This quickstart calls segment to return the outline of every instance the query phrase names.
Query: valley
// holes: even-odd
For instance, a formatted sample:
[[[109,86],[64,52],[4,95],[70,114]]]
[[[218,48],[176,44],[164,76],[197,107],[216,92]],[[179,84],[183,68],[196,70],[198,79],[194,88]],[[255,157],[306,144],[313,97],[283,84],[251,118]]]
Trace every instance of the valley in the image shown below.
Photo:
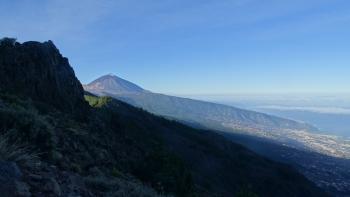
[[[226,136],[234,135],[237,139],[229,137],[235,142],[243,145],[265,156],[278,161],[285,162],[294,166],[308,178],[321,187],[332,193],[339,195],[346,195],[350,194],[348,187],[350,183],[350,170],[349,166],[350,152],[350,139],[338,136],[322,134],[316,127],[301,121],[296,121],[256,112],[216,103],[159,94],[143,89],[132,83],[112,75],[107,75],[100,78],[87,85],[83,85],[86,90],[98,95],[109,96],[116,98],[132,105],[161,116],[184,123],[196,128],[213,129]],[[256,139],[260,139],[246,142],[242,139]],[[264,142],[256,149],[258,143]],[[250,136],[246,138],[242,138],[242,136]]]
[[[338,196],[348,196],[350,191],[350,160],[338,157],[328,156],[327,155],[308,150],[302,150],[288,146],[279,144],[272,140],[266,140],[266,138],[259,138],[248,135],[237,134],[221,133],[225,136],[235,142],[241,144],[262,155],[275,160],[292,165],[320,187]]]

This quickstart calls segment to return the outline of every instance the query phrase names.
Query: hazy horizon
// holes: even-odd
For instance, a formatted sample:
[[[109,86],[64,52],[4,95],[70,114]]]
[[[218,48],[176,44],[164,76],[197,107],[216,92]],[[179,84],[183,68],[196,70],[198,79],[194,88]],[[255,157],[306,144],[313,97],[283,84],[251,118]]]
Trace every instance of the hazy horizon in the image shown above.
[[[307,94],[309,95],[301,94],[298,95],[294,94],[244,94],[246,95],[239,94],[231,95],[176,95],[189,98],[207,101],[246,109],[264,113],[276,116],[307,123],[312,125],[319,129],[317,133],[340,136],[350,139],[350,125],[348,124],[350,121],[350,95],[346,94],[341,95],[319,94]]]

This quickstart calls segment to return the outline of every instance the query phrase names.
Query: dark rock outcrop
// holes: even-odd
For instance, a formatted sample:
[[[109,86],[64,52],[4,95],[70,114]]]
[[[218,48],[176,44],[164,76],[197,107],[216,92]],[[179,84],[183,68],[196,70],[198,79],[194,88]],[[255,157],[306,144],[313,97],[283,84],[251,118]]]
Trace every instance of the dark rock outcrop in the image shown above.
[[[28,185],[24,182],[22,182],[22,179],[23,175],[16,163],[12,162],[7,162],[1,161],[0,164],[0,195],[4,197],[18,196],[19,197],[27,197],[31,196]]]
[[[62,56],[59,51],[55,46],[52,41],[42,43],[30,41],[22,44],[16,43],[12,45],[8,44],[0,44],[0,91],[25,97],[28,97],[35,101],[40,101],[49,104],[62,111],[72,113],[80,113],[87,108],[83,98],[83,94],[84,92],[82,86],[76,77],[72,68],[69,64],[68,59]]]

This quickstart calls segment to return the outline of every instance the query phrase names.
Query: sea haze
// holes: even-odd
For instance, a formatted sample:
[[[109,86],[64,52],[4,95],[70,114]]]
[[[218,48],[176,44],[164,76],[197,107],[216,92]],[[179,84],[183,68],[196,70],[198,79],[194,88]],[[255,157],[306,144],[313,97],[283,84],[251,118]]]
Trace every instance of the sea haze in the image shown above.
[[[210,101],[243,108],[281,117],[304,122],[311,124],[319,129],[319,133],[324,134],[341,136],[350,138],[350,96],[346,95],[308,95],[304,96],[296,95],[186,95],[187,97]]]

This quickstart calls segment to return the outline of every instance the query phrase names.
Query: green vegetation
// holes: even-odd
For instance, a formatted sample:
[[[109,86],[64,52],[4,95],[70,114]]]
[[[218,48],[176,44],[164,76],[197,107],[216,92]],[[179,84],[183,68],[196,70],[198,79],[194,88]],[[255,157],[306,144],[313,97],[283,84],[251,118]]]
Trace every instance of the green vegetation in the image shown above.
[[[152,123],[153,121],[164,120],[157,117],[155,119],[148,117],[148,113],[140,109],[136,109],[108,97],[103,97],[85,96],[85,98],[95,109],[94,113],[99,117],[105,120],[104,123],[108,128],[112,128],[119,131],[124,136],[121,136],[122,139],[116,139],[109,143],[112,146],[117,143],[126,143],[131,145],[133,149],[139,147],[144,151],[147,151],[147,155],[138,155],[142,152],[138,150],[132,153],[128,152],[128,159],[133,161],[127,165],[130,165],[134,175],[145,183],[149,184],[160,193],[165,194],[175,194],[178,196],[193,196],[194,186],[191,175],[188,169],[186,169],[185,165],[179,157],[167,150],[164,142],[159,135],[161,131],[161,128],[155,128],[154,132],[150,128],[155,127]],[[121,171],[117,168],[113,166],[112,175],[116,177],[121,177],[122,175]],[[96,124],[100,124],[101,120],[95,120]],[[137,155],[134,159],[133,154],[136,153]],[[134,113],[135,109],[139,114]],[[118,140],[124,140],[126,141],[121,142]]]
[[[186,169],[181,159],[180,159],[175,155],[164,151],[160,149],[152,153],[147,157],[146,156],[145,162],[141,163],[136,170],[136,175],[142,180],[153,183],[153,187],[158,191],[162,193],[173,193],[178,195],[176,196],[193,196],[194,186],[191,175]]]
[[[112,176],[120,178],[123,176],[121,172],[116,168],[114,167],[112,170]]]
[[[251,186],[245,186],[247,187],[242,187],[236,194],[235,196],[238,197],[258,197],[258,195],[252,191]]]
[[[117,178],[113,179],[112,180],[106,177],[88,177],[84,179],[86,183],[89,187],[96,188],[99,190],[105,190],[107,191],[111,189],[109,188],[118,188],[117,190],[104,193],[103,196],[108,197],[117,197],[115,196],[122,197],[137,197],[141,196],[146,197],[170,197],[172,196],[161,195],[159,194],[151,188],[146,186],[139,182],[133,181],[128,181],[121,179]]]
[[[86,100],[93,106],[88,113],[89,120],[79,120],[68,114],[58,111],[43,103],[26,100],[14,96],[0,94],[0,131],[7,131],[7,137],[0,147],[5,159],[19,162],[32,160],[32,153],[29,149],[11,148],[10,144],[31,144],[36,151],[41,153],[38,159],[43,162],[56,166],[60,169],[78,174],[83,177],[90,189],[96,196],[109,196],[147,193],[181,196],[210,196],[218,191],[222,191],[239,196],[256,197],[256,194],[280,194],[284,191],[291,191],[292,194],[300,192],[314,192],[304,178],[298,176],[290,169],[264,159],[239,146],[233,144],[211,132],[196,130],[173,121],[158,117],[119,101],[106,97],[85,96]],[[240,185],[252,185],[248,190],[242,190]],[[138,187],[133,190],[129,187]],[[9,152],[16,153],[11,156]],[[142,180],[142,184],[136,183]],[[278,191],[273,190],[280,187]],[[116,184],[123,187],[116,187]]]
[[[10,143],[15,143],[19,141],[25,144],[30,144],[34,142],[41,152],[45,155],[53,149],[53,140],[54,130],[50,122],[50,117],[43,115],[41,115],[31,101],[27,100],[28,101],[22,100],[14,96],[0,94],[0,127],[3,131],[7,131],[7,138]]]
[[[84,96],[86,101],[88,102],[91,107],[100,108],[108,104],[111,100],[111,98],[109,97],[99,97],[87,95]]]
[[[107,179],[113,182],[115,178],[120,181],[127,176],[124,171],[132,171],[136,177],[131,179],[139,179],[150,185],[158,192],[164,194],[175,194],[179,196],[191,196],[194,188],[190,173],[184,166],[180,158],[166,150],[161,139],[155,135],[150,135],[148,126],[144,122],[142,115],[131,119],[127,116],[135,116],[129,107],[110,98],[106,97],[85,96],[85,98],[93,108],[91,119],[84,121],[75,120],[73,116],[62,113],[47,105],[29,100],[25,100],[15,96],[6,94],[0,94],[0,131],[7,129],[8,133],[0,135],[0,160],[12,161],[29,164],[39,160],[44,160],[61,168],[86,176],[91,174],[86,172],[93,166],[101,173],[93,179],[88,179],[90,184],[103,184],[104,177],[113,176]],[[154,190],[136,183],[137,188],[114,191],[114,186],[107,185],[96,188],[103,190],[103,196],[118,194],[124,195],[143,192],[155,194]],[[31,144],[36,151],[43,154],[38,155],[28,148],[18,144]],[[148,157],[138,150],[145,150],[149,153]],[[106,161],[109,165],[96,163],[96,161]],[[130,184],[121,184],[126,187],[131,187]],[[126,113],[121,116],[119,109]],[[141,114],[145,112],[140,110]]]

